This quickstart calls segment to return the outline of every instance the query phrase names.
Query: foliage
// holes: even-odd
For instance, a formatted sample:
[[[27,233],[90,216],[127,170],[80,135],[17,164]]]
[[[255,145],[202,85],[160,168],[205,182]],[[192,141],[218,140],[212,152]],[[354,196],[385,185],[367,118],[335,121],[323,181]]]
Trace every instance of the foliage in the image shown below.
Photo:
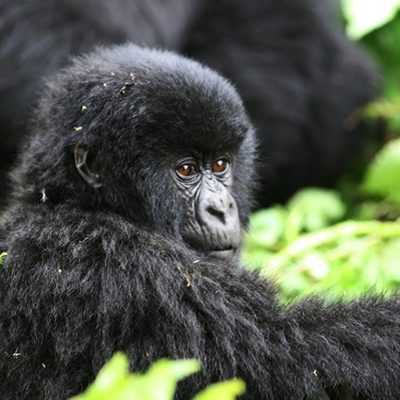
[[[380,27],[393,19],[396,13],[400,8],[400,0],[342,0],[342,5],[343,13],[347,22],[347,32],[350,37],[354,39],[359,39],[375,29]]]
[[[2,252],[4,253],[0,253],[0,265],[2,265],[7,254],[8,253]]]
[[[389,292],[400,287],[400,270],[398,263],[400,256],[400,224],[398,220],[400,215],[400,138],[387,144],[377,155],[375,159],[368,167],[363,182],[352,188],[353,192],[346,203],[342,200],[338,191],[318,189],[305,189],[294,196],[285,207],[277,206],[257,212],[251,216],[249,232],[245,235],[244,263],[253,268],[258,268],[265,274],[274,276],[281,288],[284,300],[291,300],[300,295],[319,292],[332,297],[345,296],[352,297],[368,291]]]
[[[361,44],[374,58],[383,73],[383,86],[382,91],[383,99],[378,103],[382,105],[374,111],[384,111],[387,113],[382,117],[397,117],[397,121],[399,120],[400,102],[400,48],[399,44],[400,34],[400,11],[398,11],[391,20],[386,23],[383,27],[370,33],[361,39]],[[400,128],[399,123],[394,128]]]
[[[145,374],[133,373],[129,373],[128,359],[123,353],[117,353],[111,359],[102,369],[99,373],[94,383],[82,394],[70,400],[172,400],[179,380],[183,379],[197,372],[201,369],[200,363],[195,360],[185,360],[173,361],[162,359],[154,363]],[[193,400],[233,400],[239,395],[244,393],[245,389],[244,383],[238,379],[232,380],[212,385],[197,395]]]
[[[388,125],[390,133],[400,134],[400,48],[399,44],[400,40],[400,0],[341,0],[344,18],[347,23],[346,27],[347,31],[351,37],[358,40],[360,45],[371,54],[383,74],[382,87],[382,98],[368,107],[365,115],[370,118],[382,117]]]
[[[386,200],[394,203],[400,207],[400,140],[395,140],[387,145],[378,155],[367,171],[363,186],[364,191],[368,194],[380,196]]]

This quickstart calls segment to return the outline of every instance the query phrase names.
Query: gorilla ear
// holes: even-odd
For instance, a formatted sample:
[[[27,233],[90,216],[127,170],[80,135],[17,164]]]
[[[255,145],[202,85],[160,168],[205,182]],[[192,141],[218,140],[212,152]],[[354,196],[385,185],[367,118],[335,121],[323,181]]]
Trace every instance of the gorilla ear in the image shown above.
[[[88,149],[78,145],[74,146],[74,156],[75,166],[78,172],[81,176],[88,184],[94,188],[99,188],[103,185],[100,181],[100,176],[92,172],[89,167],[87,163],[87,157],[89,153]]]

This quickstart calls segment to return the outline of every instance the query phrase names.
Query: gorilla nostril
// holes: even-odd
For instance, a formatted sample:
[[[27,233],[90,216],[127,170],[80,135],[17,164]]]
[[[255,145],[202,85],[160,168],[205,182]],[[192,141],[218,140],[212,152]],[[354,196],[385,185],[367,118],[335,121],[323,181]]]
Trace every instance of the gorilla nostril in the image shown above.
[[[207,212],[212,215],[218,218],[221,222],[225,223],[225,216],[224,212],[221,211],[211,206],[208,206],[206,209]]]

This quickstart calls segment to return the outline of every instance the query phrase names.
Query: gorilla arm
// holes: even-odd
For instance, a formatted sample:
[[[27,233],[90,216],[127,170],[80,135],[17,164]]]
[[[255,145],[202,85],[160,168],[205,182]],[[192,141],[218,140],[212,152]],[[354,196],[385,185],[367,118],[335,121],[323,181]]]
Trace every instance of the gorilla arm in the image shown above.
[[[246,381],[249,398],[266,399],[301,398],[341,384],[349,385],[353,391],[375,399],[399,398],[400,354],[400,303],[398,299],[365,299],[346,304],[323,305],[319,300],[308,300],[286,309],[277,304],[273,287],[254,273],[192,252],[174,240],[140,229],[113,214],[83,213],[64,206],[51,210],[25,205],[23,209],[10,211],[2,227],[14,226],[6,241],[9,254],[0,275],[0,340],[5,350],[0,358],[0,391],[6,400],[29,393],[32,398],[48,399],[66,397],[81,391],[113,352],[119,350],[127,352],[133,369],[142,370],[159,357],[185,358],[194,357],[202,360],[204,367],[203,373],[185,381],[180,389],[181,398],[188,398],[207,383],[235,376],[241,377]]]

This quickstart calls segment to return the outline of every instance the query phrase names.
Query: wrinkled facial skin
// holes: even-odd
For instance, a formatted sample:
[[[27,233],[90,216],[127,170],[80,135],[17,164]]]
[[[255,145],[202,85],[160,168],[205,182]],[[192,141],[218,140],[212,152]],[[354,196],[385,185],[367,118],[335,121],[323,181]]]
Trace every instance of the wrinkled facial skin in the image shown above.
[[[186,206],[186,210],[181,229],[182,237],[188,245],[213,257],[229,260],[236,255],[240,242],[240,223],[237,204],[231,194],[232,176],[232,157],[224,154],[213,157],[209,156],[200,158],[188,157],[178,160],[172,172],[180,195]]]

